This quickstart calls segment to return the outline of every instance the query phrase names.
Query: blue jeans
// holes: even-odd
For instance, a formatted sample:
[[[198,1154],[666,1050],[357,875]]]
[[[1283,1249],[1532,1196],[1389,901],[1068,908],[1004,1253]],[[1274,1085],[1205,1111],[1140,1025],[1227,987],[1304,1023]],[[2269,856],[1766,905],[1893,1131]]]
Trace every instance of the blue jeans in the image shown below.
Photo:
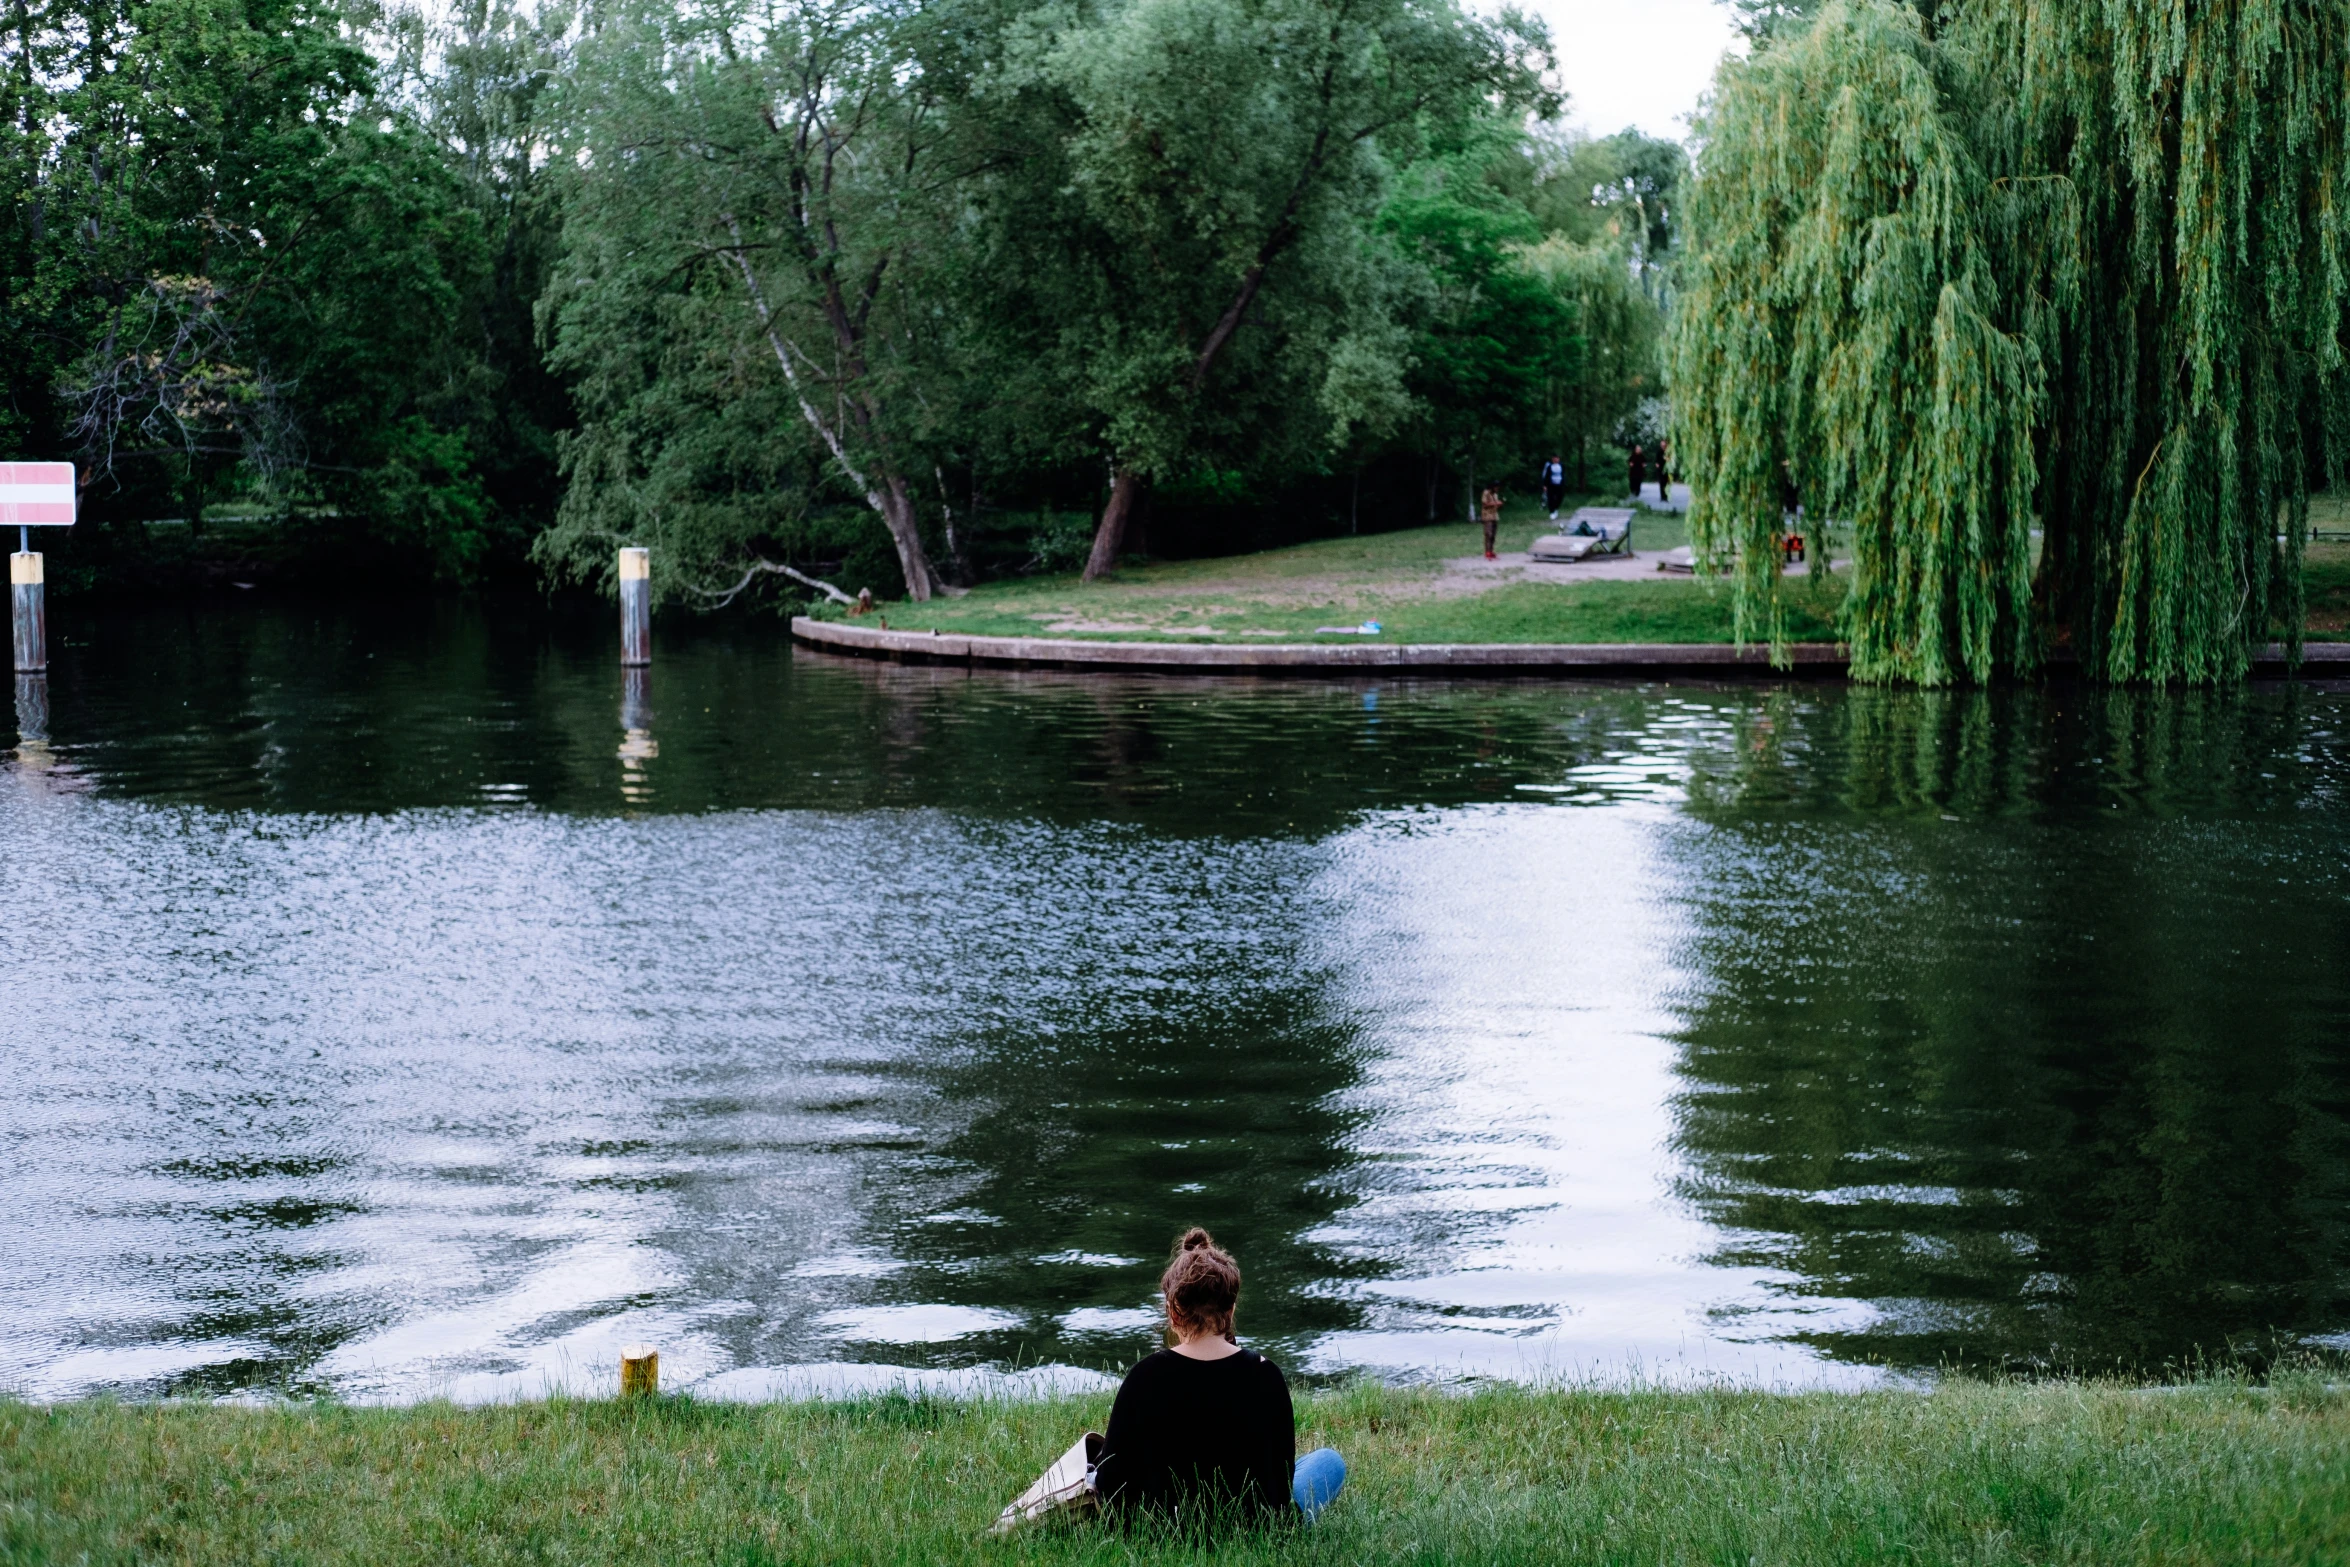
[[[1333,1449],[1325,1447],[1305,1455],[1296,1461],[1293,1470],[1293,1501],[1309,1523],[1339,1494],[1346,1476],[1346,1466],[1342,1456]]]

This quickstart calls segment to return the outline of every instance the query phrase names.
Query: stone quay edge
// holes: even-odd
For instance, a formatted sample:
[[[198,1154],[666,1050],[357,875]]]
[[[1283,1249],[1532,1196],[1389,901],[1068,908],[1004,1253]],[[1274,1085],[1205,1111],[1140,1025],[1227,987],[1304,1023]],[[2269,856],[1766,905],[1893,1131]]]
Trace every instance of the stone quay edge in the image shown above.
[[[1791,668],[1773,667],[1763,646],[1720,644],[1234,644],[1034,638],[897,630],[794,616],[789,625],[794,641],[819,650],[902,662],[1004,667],[1185,673],[1344,673],[1394,670],[1421,673],[1547,672],[1567,675],[1746,674],[1834,678],[1848,673],[1847,652],[1838,644],[1801,643],[1790,646]],[[2350,679],[2350,643],[2310,643],[2304,646],[2302,676],[2317,679]],[[2274,678],[2286,673],[2283,650],[2271,644],[2255,656],[2254,676]]]

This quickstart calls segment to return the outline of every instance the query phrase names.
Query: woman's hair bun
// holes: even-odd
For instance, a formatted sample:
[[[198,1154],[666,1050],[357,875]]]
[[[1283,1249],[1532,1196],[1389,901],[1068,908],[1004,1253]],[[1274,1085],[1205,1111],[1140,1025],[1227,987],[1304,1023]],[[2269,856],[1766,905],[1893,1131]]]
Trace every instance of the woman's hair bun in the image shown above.
[[[1195,1226],[1184,1233],[1160,1281],[1172,1320],[1183,1331],[1211,1331],[1228,1337],[1242,1277],[1236,1261],[1215,1243],[1207,1230]]]

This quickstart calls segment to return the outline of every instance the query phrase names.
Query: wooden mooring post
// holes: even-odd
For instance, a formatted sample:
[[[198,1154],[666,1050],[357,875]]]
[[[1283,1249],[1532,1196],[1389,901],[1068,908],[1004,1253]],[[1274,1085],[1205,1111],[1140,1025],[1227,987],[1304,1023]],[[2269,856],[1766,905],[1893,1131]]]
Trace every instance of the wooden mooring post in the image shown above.
[[[35,749],[45,753],[49,735],[50,712],[47,675],[38,673],[15,675],[14,680],[15,712],[19,761],[24,761]]]
[[[622,636],[622,664],[628,667],[647,666],[650,662],[650,594],[649,549],[632,546],[618,551],[618,576],[621,604]]]
[[[658,1393],[659,1359],[656,1346],[640,1344],[622,1347],[620,1390],[622,1396],[650,1396]]]
[[[29,551],[29,546],[10,556],[11,607],[14,669],[19,674],[41,673],[47,670],[46,643],[45,592],[42,554]]]

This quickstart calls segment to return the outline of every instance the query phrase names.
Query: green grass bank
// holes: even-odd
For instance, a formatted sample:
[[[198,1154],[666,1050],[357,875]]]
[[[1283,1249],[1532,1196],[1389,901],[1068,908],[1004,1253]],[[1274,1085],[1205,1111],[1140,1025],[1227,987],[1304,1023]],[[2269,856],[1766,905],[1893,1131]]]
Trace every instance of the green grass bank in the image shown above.
[[[1523,551],[1551,526],[1536,507],[1522,501],[1507,507],[1497,540],[1504,562],[1484,566],[1479,528],[1466,522],[1314,542],[1239,556],[1128,565],[1101,583],[1084,584],[1068,573],[987,582],[968,594],[924,603],[892,602],[882,612],[891,630],[989,636],[1208,642],[1343,643],[1357,639],[1317,631],[1378,620],[1383,643],[1714,644],[1736,641],[1733,595],[1727,582],[1657,572],[1657,561],[1688,541],[1683,517],[1644,511],[1634,526],[1635,561],[1537,568],[1522,564]],[[2350,636],[2350,499],[2329,495],[2312,504],[2318,535],[2306,563],[2307,636],[2324,641]],[[1790,581],[1788,633],[1798,642],[1835,642],[1845,577]]]
[[[1300,1398],[1300,1445],[1336,1444],[1353,1468],[1346,1493],[1318,1527],[1240,1534],[1210,1548],[1078,1523],[993,1541],[983,1533],[995,1512],[1082,1428],[1100,1428],[1107,1400],[967,1404],[897,1398],[795,1405],[559,1401],[473,1409],[84,1404],[0,1407],[0,1559],[10,1563],[921,1563],[1136,1562],[1785,1564],[1892,1563],[2317,1563],[2350,1561],[2350,1395],[2314,1376],[2160,1391],[2101,1386],[1948,1384],[1931,1393],[1816,1394],[1490,1390],[1465,1397],[1367,1386]]]
[[[1726,583],[1658,573],[1657,561],[1688,540],[1682,517],[1645,512],[1634,526],[1637,560],[1575,567],[1483,566],[1480,529],[1467,522],[1319,541],[1241,556],[1128,565],[1100,584],[1083,584],[1070,574],[990,581],[966,595],[924,603],[891,602],[884,613],[891,629],[956,634],[1239,643],[1351,641],[1350,637],[1317,635],[1317,628],[1378,620],[1387,643],[1727,643],[1735,640],[1734,606]],[[1798,597],[1791,628],[1797,641],[1832,641],[1843,581],[1832,577]],[[1522,502],[1507,508],[1496,542],[1505,557],[1524,552],[1537,534],[1554,530],[1536,507]]]

